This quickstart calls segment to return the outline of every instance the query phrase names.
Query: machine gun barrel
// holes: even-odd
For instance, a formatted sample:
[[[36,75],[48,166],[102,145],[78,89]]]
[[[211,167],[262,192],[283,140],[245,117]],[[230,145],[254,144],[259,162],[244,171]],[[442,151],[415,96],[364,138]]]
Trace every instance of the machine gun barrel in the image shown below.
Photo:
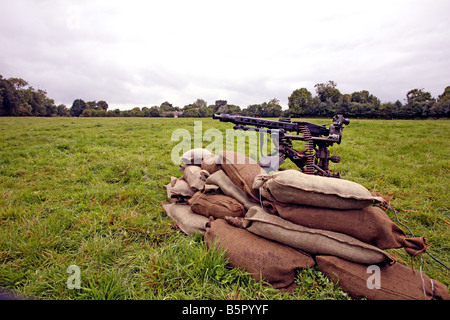
[[[287,132],[294,132],[298,133],[301,132],[301,126],[307,125],[309,130],[313,136],[329,136],[329,130],[325,126],[313,124],[308,122],[302,121],[291,122],[287,119],[283,119],[283,121],[276,121],[258,118],[249,117],[237,115],[223,114],[214,114],[212,119],[218,119],[223,122],[231,122],[237,124],[254,126],[258,128],[282,129]]]

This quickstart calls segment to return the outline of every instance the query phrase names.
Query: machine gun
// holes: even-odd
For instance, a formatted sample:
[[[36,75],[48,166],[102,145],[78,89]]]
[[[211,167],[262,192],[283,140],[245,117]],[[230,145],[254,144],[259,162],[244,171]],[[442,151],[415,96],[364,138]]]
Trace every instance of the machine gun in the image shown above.
[[[327,129],[325,125],[318,125],[303,121],[297,121],[291,122],[291,119],[281,119],[278,121],[236,115],[224,114],[214,114],[212,119],[218,119],[224,122],[231,122],[236,125],[232,129],[239,130],[251,130],[261,132],[266,132],[270,134],[276,150],[268,155],[261,157],[259,163],[266,171],[277,170],[287,157],[298,166],[303,173],[310,174],[314,174],[329,177],[340,177],[339,173],[333,174],[329,169],[329,161],[336,163],[340,163],[340,157],[336,155],[331,156],[328,147],[335,143],[340,144],[344,127],[350,123],[349,119],[344,118],[343,115],[336,115],[332,118],[334,122]],[[306,147],[303,151],[298,151],[293,148],[292,141],[299,140],[305,141]],[[294,132],[297,134],[289,134],[289,132]],[[270,165],[275,163],[275,167]]]

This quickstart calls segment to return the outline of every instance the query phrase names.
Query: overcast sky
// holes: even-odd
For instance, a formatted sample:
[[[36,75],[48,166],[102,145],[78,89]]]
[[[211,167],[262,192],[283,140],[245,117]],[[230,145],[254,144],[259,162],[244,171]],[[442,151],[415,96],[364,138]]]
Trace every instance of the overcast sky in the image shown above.
[[[201,98],[212,104],[220,98],[242,107],[276,98],[286,108],[289,95],[296,89],[305,87],[315,95],[314,84],[334,80],[342,94],[366,89],[384,102],[399,100],[403,102],[407,91],[414,88],[423,88],[437,98],[450,83],[450,0],[412,1],[394,0],[360,1],[286,1],[212,0],[106,1],[0,0],[0,74],[7,78],[20,76],[36,88],[45,89],[56,104],[63,103],[70,107],[75,99],[107,101],[111,109],[159,105],[166,100],[181,107]]]

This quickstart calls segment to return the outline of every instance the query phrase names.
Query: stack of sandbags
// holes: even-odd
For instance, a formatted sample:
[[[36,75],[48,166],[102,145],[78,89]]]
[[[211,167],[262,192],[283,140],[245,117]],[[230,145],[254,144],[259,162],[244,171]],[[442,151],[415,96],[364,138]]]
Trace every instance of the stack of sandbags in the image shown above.
[[[261,236],[290,246],[312,254],[334,255],[355,262],[369,264],[375,264],[383,262],[387,262],[391,265],[396,261],[382,250],[376,247],[358,240],[345,234],[326,230],[308,228],[288,221],[280,217],[268,213],[260,207],[255,206],[250,209],[243,220],[243,226],[252,233],[257,234]]]
[[[295,286],[297,268],[310,268],[317,263],[321,271],[357,299],[364,296],[370,299],[449,299],[445,286],[420,272],[421,286],[417,279],[418,272],[397,263],[384,249],[403,248],[413,257],[426,251],[427,244],[424,238],[407,238],[405,232],[389,219],[386,213],[376,205],[383,201],[360,184],[346,180],[304,174],[295,170],[287,170],[268,175],[256,162],[242,154],[226,151],[216,155],[202,149],[195,149],[181,157],[184,163],[181,167],[183,177],[173,178],[166,186],[168,197],[173,204],[163,206],[167,214],[175,220],[182,231],[188,234],[199,232],[204,233],[206,244],[225,251],[231,266],[243,268],[257,280],[264,279],[276,288],[292,290]],[[369,289],[366,281],[371,274],[366,272],[370,266],[379,266],[382,289]],[[404,281],[411,284],[398,285]]]
[[[253,184],[253,189],[259,190],[262,196],[270,201],[274,201],[287,204],[301,205],[305,205],[338,209],[361,209],[376,203],[381,203],[383,199],[378,197],[374,197],[365,187],[359,184],[348,180],[340,179],[329,179],[323,176],[309,175],[296,170],[286,170],[277,172],[272,175],[262,174],[256,177]]]
[[[403,247],[412,256],[425,252],[428,245],[423,237],[417,238],[407,238],[405,232],[393,222],[382,209],[373,205],[383,202],[382,198],[374,196],[363,186],[351,181],[304,174],[295,170],[286,170],[269,175],[260,175],[255,178],[253,187],[260,190],[262,197],[268,200],[263,202],[269,212],[277,214],[282,218],[296,224],[316,229],[328,230],[345,234],[382,249],[399,248]]]
[[[382,263],[375,265],[367,265],[353,262],[334,256],[319,255],[314,258],[320,270],[331,280],[338,283],[341,288],[356,300],[365,297],[371,300],[450,300],[450,296],[447,287],[438,281],[431,278],[419,270],[414,270],[410,267],[397,263],[390,265],[386,263]]]
[[[275,288],[290,291],[296,287],[296,273],[299,268],[309,268],[315,265],[314,259],[309,255],[297,249],[278,243],[257,235],[245,229],[236,227],[226,222],[224,218],[243,218],[250,207],[259,206],[259,192],[252,189],[253,181],[257,175],[264,173],[258,164],[253,160],[238,153],[223,152],[217,156],[204,149],[194,149],[184,154],[181,158],[183,164],[179,167],[183,174],[181,177],[172,177],[170,183],[165,186],[170,203],[164,203],[163,207],[169,217],[175,221],[179,229],[189,235],[199,232],[204,234],[206,243],[210,246],[225,251],[230,266],[241,268],[248,272],[258,281],[262,279],[268,282]]]
[[[379,207],[372,206],[361,209],[347,210],[308,206],[283,204],[275,202],[264,202],[268,211],[276,214],[288,221],[311,228],[320,229],[338,232],[351,236],[366,243],[373,245],[381,249],[404,248],[406,252],[412,256],[425,252],[428,245],[424,237],[408,238],[403,230],[389,218],[389,216]]]
[[[299,268],[309,268],[315,265],[313,258],[307,254],[286,245],[281,244],[259,236],[247,230],[230,225],[223,219],[218,219],[208,223],[205,235],[205,241],[209,245],[225,251],[230,266],[241,268],[250,273],[254,279],[258,281],[262,279],[268,282],[275,288],[290,291],[296,288],[296,273]]]
[[[220,219],[226,217],[244,217],[248,208],[257,204],[255,195],[250,196],[252,191],[251,187],[255,177],[263,172],[257,163],[249,158],[238,154],[231,155],[226,152],[217,157],[205,149],[193,149],[183,154],[179,171],[183,172],[181,177],[171,177],[171,181],[165,187],[170,204],[163,204],[164,209],[169,217],[176,221],[179,228],[189,235],[196,232],[205,233],[205,224],[209,221],[209,217]],[[226,157],[236,156],[231,160]],[[229,174],[227,176],[225,169]]]
[[[408,238],[403,230],[393,223],[383,210],[375,206],[384,200],[373,195],[362,185],[346,180],[307,175],[295,170],[286,170],[269,175],[261,175],[255,178],[253,188],[259,190],[266,210],[259,208],[251,208],[241,223],[248,230],[269,238],[303,250],[313,255],[320,270],[338,284],[354,298],[366,297],[370,299],[450,299],[446,286],[417,270],[401,265],[383,250],[403,247],[412,257],[425,252],[428,245],[423,237],[417,238]],[[378,288],[368,284],[374,265],[379,271],[378,276],[381,284]]]
[[[189,235],[199,232],[204,234],[207,222],[209,222],[209,217],[220,218],[227,216],[239,217],[245,215],[245,211],[243,205],[237,200],[220,192],[219,187],[214,185],[205,185],[210,174],[207,170],[200,168],[204,159],[211,156],[211,152],[205,149],[194,149],[184,153],[180,160],[184,163],[179,167],[182,173],[182,177],[171,177],[171,181],[165,186],[168,198],[171,203],[164,203],[163,207],[169,217],[175,221],[180,230]]]

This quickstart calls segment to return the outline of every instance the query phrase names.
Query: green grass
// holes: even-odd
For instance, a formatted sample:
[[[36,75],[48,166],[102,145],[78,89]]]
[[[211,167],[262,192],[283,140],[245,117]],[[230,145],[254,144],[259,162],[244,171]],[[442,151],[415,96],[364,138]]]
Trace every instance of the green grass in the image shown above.
[[[170,140],[173,129],[182,128],[194,133],[193,119],[119,118],[0,118],[0,286],[22,296],[43,299],[348,299],[347,295],[324,277],[317,267],[300,272],[297,279],[298,287],[292,294],[280,292],[263,283],[257,283],[242,270],[228,268],[223,255],[207,248],[199,235],[187,237],[174,229],[174,224],[164,213],[160,203],[167,201],[164,186],[172,176],[180,176],[179,167],[171,162],[171,150],[179,141]],[[430,251],[444,263],[450,266],[449,243],[449,202],[448,191],[450,167],[448,159],[449,141],[444,137],[450,128],[450,122],[445,120],[427,121],[397,121],[354,120],[345,130],[342,144],[331,147],[332,152],[341,156],[342,162],[331,167],[341,172],[342,177],[362,184],[372,190],[388,196],[399,211],[399,220],[409,226],[416,236],[425,236],[430,244]],[[424,273],[450,286],[449,273],[425,254]],[[66,269],[71,265],[77,265],[81,272],[81,289],[68,289]],[[402,263],[419,267],[419,259],[411,260],[403,249],[391,249],[391,253]],[[230,129],[233,125],[210,119],[202,119],[203,132],[210,128]],[[330,120],[309,120],[321,124]],[[294,168],[288,161],[283,167]]]

